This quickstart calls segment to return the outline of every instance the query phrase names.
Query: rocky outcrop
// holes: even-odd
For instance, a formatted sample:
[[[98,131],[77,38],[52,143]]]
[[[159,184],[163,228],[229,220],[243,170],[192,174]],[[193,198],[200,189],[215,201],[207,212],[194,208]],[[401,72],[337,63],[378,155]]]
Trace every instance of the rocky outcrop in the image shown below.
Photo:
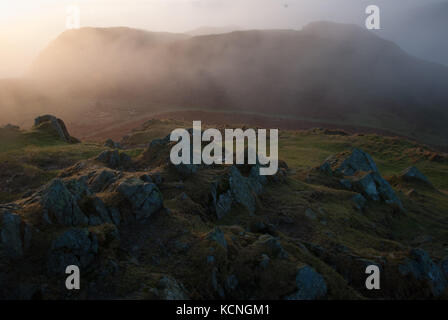
[[[223,232],[219,227],[215,227],[207,236],[207,239],[211,241],[215,242],[219,245],[226,250],[227,250],[227,242],[225,238],[225,236]]]
[[[119,175],[117,172],[106,169],[102,170],[99,174],[95,173],[89,180],[89,188],[95,193],[103,192],[104,190],[116,181]]]
[[[119,152],[118,150],[106,150],[101,153],[95,160],[99,161],[105,164],[107,167],[115,169],[118,168],[125,168],[129,167],[132,163],[131,159],[127,154],[123,152]]]
[[[156,293],[158,297],[164,300],[188,300],[188,295],[183,285],[170,276],[163,276],[159,281],[157,286]]]
[[[365,206],[367,201],[365,197],[360,194],[356,194],[350,199],[353,201],[355,208],[362,211],[363,210]]]
[[[318,169],[327,174],[342,177],[339,181],[340,185],[345,189],[351,190],[361,194],[368,200],[377,201],[382,201],[396,207],[399,211],[404,211],[401,201],[387,181],[381,176],[375,163],[370,155],[359,149],[355,148],[350,152],[343,152],[339,154],[331,156],[325,160],[323,164]],[[356,200],[363,200],[358,197]]]
[[[248,178],[243,176],[236,166],[231,166],[226,175],[222,176],[220,180],[213,183],[211,188],[212,210],[215,212],[218,219],[223,218],[231,209],[234,204],[237,204],[242,206],[248,210],[250,214],[254,214],[256,209],[257,195],[261,193],[265,184],[267,183],[267,177],[259,175],[259,167],[255,165],[250,169]]]
[[[135,177],[132,177],[121,182],[118,186],[116,190],[118,192],[126,199],[134,212],[137,220],[147,218],[164,207],[163,206],[163,200],[161,192],[154,183],[147,183]]]
[[[377,167],[370,155],[359,149],[355,148],[350,152],[343,152],[339,154],[327,158],[321,167],[325,171],[329,171],[334,174],[340,173],[344,176],[352,176],[361,171],[366,172],[379,172]]]
[[[25,250],[29,247],[31,240],[32,236],[32,232],[30,226],[23,222],[19,215],[6,211],[0,215],[0,244],[7,256],[11,258],[19,258],[23,256]]]
[[[77,199],[68,189],[60,179],[54,179],[40,192],[40,202],[44,210],[43,214],[44,220],[48,223],[55,223],[67,226],[74,226],[85,225],[88,223],[88,219],[84,213],[81,210],[78,204]]]
[[[432,186],[431,182],[429,181],[427,177],[420,172],[417,168],[413,166],[406,169],[400,174],[400,178],[401,178],[406,181],[411,182],[417,182],[425,184],[428,186]]]
[[[429,286],[432,293],[435,297],[440,296],[445,290],[447,286],[447,280],[442,270],[430,257],[427,252],[421,249],[413,249],[410,253],[410,257],[405,259],[405,261],[398,267],[401,275],[406,276],[411,276],[418,280],[425,282]]]
[[[93,261],[98,252],[98,241],[95,235],[86,229],[80,228],[74,228],[66,231],[53,240],[51,246],[47,262],[47,269],[49,274],[64,274],[67,266],[72,265],[78,266],[81,270],[88,267]]]
[[[321,299],[325,297],[327,293],[327,286],[325,281],[321,274],[317,272],[309,266],[305,265],[300,267],[297,272],[295,281],[298,290],[294,293],[285,297],[286,300],[314,300]]]
[[[80,141],[75,138],[70,136],[65,124],[62,120],[52,115],[43,115],[45,116],[40,116],[35,119],[34,124],[34,128],[47,131],[52,133],[57,136],[62,140],[69,143],[77,143]]]
[[[400,200],[388,182],[384,179],[381,176],[378,172],[369,172],[361,175],[354,178],[352,182],[354,190],[361,193],[368,199],[375,201],[383,201],[388,204],[396,205],[402,210],[404,210]]]

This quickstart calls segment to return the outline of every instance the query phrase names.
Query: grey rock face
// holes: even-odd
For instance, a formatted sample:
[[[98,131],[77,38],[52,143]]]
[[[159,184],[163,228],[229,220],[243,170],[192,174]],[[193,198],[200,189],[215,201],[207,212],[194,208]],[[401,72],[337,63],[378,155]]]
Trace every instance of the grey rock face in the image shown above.
[[[263,186],[267,181],[265,176],[259,176],[256,166],[252,167],[249,177],[242,176],[239,170],[233,165],[226,176],[222,178],[226,187],[223,191],[219,189],[219,183],[213,183],[211,189],[212,207],[218,218],[219,219],[223,218],[231,209],[233,204],[238,204],[246,208],[250,214],[254,214],[256,209],[256,196],[262,192]]]
[[[61,274],[65,273],[65,270],[68,265],[75,265],[82,269],[88,267],[93,261],[98,252],[98,243],[95,235],[91,233],[86,229],[78,228],[73,228],[63,233],[55,239],[52,242],[47,262],[47,269],[49,274]]]
[[[415,181],[422,182],[428,185],[432,185],[425,175],[422,174],[415,166],[408,168],[402,172],[400,176],[404,179],[408,181]]]
[[[89,183],[90,188],[94,193],[98,193],[103,191],[110,185],[114,182],[116,181],[116,173],[113,171],[109,170],[105,170],[101,171],[101,173],[97,175],[96,175],[92,178],[91,179]]]
[[[296,277],[296,281],[297,291],[294,293],[285,297],[286,300],[315,300],[320,299],[325,297],[327,293],[327,286],[325,281],[321,274],[317,272],[309,266],[304,266],[299,268]]]
[[[88,219],[80,209],[75,198],[60,179],[55,179],[49,183],[43,191],[41,199],[41,203],[45,210],[44,215],[48,217],[50,221],[59,224],[69,226],[76,226],[86,224],[88,223]]]
[[[207,239],[208,239],[217,243],[222,247],[225,249],[227,249],[227,242],[225,238],[225,236],[223,232],[219,227],[215,227],[213,231],[212,231],[207,235]]]
[[[256,205],[255,197],[250,186],[249,182],[244,178],[236,167],[232,166],[229,172],[229,184],[230,190],[235,201],[235,202],[240,204],[247,208],[252,215],[255,211],[255,203]]]
[[[194,174],[198,171],[199,165],[191,164],[180,164],[178,165],[173,165],[174,169],[183,177],[186,178]]]
[[[131,165],[132,164],[132,160],[131,159],[127,154],[123,152],[119,152],[118,150],[106,150],[101,153],[95,160],[99,161],[103,163],[107,166],[111,168],[116,168],[127,167]]]
[[[112,220],[110,216],[109,211],[106,207],[102,200],[97,197],[95,197],[89,200],[89,208],[90,206],[91,210],[89,213],[89,224],[92,225],[99,225],[103,223],[112,223]]]
[[[330,170],[332,174],[344,175],[344,179],[340,180],[341,185],[346,189],[361,193],[367,200],[382,201],[392,205],[396,205],[400,211],[404,211],[401,201],[387,181],[381,176],[375,163],[370,155],[359,149],[355,149],[350,153],[344,153],[334,156],[329,157],[320,167],[321,172]],[[356,200],[363,200],[359,198]]]
[[[415,279],[419,280],[423,280],[427,282],[432,292],[435,297],[440,296],[444,292],[447,285],[447,281],[445,276],[441,268],[436,264],[433,261],[430,257],[427,252],[421,249],[413,249],[410,253],[410,257],[405,260],[403,264],[399,265],[399,272],[404,276],[408,275],[412,275]]]
[[[328,170],[330,168],[333,173],[336,172],[343,174],[345,176],[352,176],[356,173],[360,171],[369,172],[378,172],[378,168],[373,160],[370,155],[359,149],[355,148],[354,147],[353,151],[340,158],[333,156],[329,157],[324,163],[321,167],[324,170]]]
[[[86,179],[82,178],[80,179],[73,179],[66,181],[63,182],[76,201],[78,201],[87,196],[93,195],[85,181]]]
[[[284,259],[288,258],[288,254],[284,249],[280,241],[276,238],[270,235],[261,235],[257,240],[255,244],[256,245],[260,245],[266,248],[268,253],[273,257],[276,258]]]
[[[56,118],[55,116],[49,115],[43,115],[45,116],[40,116],[35,119],[34,126],[37,127],[44,125],[44,124],[49,126],[60,138],[60,139],[70,143],[79,142],[78,140],[70,136],[64,122],[60,119]]]
[[[163,208],[163,202],[162,195],[160,191],[157,186],[153,183],[146,183],[141,180],[137,178],[130,178],[119,184],[117,191],[125,197],[129,202],[136,215],[136,219],[141,219],[146,218],[150,216],[159,210]]]
[[[389,204],[395,204],[402,210],[404,210],[401,201],[396,194],[390,185],[386,180],[382,178],[380,174],[376,172],[371,172],[357,178],[353,181],[353,185],[355,190],[361,193],[367,198],[374,201],[379,201],[381,200]]]
[[[8,255],[13,258],[17,258],[23,256],[23,243],[22,239],[21,226],[22,222],[20,217],[14,213],[5,212],[4,213],[1,219],[0,230],[0,242],[3,247]]]
[[[182,284],[181,284],[173,278],[169,276],[164,276],[159,280],[157,293],[158,292],[161,299],[167,300],[187,300],[189,299],[185,289]]]

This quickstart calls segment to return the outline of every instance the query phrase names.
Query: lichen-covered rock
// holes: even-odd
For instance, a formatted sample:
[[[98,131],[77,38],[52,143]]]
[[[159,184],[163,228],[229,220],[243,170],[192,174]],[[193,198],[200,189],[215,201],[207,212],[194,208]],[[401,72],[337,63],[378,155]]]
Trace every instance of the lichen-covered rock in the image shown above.
[[[64,274],[67,266],[72,265],[78,266],[81,270],[88,267],[94,260],[98,252],[98,240],[94,234],[83,228],[73,228],[66,231],[53,240],[51,246],[47,262],[47,269],[49,274]]]
[[[404,263],[400,264],[398,268],[401,275],[405,276],[410,275],[414,277],[415,279],[425,281],[431,289],[432,294],[436,297],[440,296],[445,290],[447,285],[447,280],[441,269],[430,257],[427,252],[421,249],[413,249],[410,253],[410,258],[405,259]]]
[[[88,223],[88,219],[79,207],[76,199],[60,179],[54,179],[43,189],[40,201],[44,209],[44,218],[47,222],[60,224],[67,226],[74,226],[83,225]]]
[[[160,191],[157,186],[153,183],[146,183],[139,179],[134,177],[135,178],[130,178],[120,183],[117,188],[117,191],[121,194],[127,199],[133,210],[136,216],[137,220],[146,218],[150,216],[154,213],[162,209],[163,205],[163,200],[162,195]]]
[[[317,272],[309,266],[306,265],[299,268],[297,272],[295,282],[296,282],[297,290],[296,292],[285,297],[286,300],[314,300],[321,299],[325,297],[327,293],[327,286],[325,281],[322,275]]]

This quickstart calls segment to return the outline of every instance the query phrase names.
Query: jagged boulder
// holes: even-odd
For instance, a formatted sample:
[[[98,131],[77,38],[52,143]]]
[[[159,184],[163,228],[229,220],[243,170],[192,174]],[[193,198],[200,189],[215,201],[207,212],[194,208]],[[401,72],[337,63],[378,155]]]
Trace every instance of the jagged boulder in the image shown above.
[[[383,201],[388,204],[395,206],[401,211],[405,210],[399,198],[388,182],[381,176],[377,167],[371,156],[360,149],[355,148],[350,152],[343,152],[326,159],[319,169],[321,171],[331,175],[341,176],[344,178],[339,180],[340,185],[345,189],[351,190],[361,194],[369,200],[378,201]],[[357,201],[362,199],[358,197]]]
[[[72,265],[78,266],[81,270],[89,266],[93,261],[98,252],[98,241],[96,235],[83,228],[73,228],[66,231],[53,240],[51,246],[47,262],[47,269],[49,274],[64,274],[67,266]]]
[[[295,281],[297,287],[297,291],[285,297],[286,300],[314,300],[321,299],[325,297],[327,293],[327,286],[325,280],[322,275],[315,271],[312,267],[307,265],[299,267],[297,272]]]
[[[157,287],[156,292],[159,297],[164,300],[188,300],[188,295],[184,286],[175,279],[169,276],[163,276],[159,281]]]
[[[377,167],[370,155],[359,149],[355,148],[350,152],[346,151],[336,155],[331,156],[324,161],[320,168],[323,171],[335,174],[336,173],[342,174],[344,176],[354,176],[358,172],[379,172]]]
[[[361,193],[368,199],[375,201],[383,201],[388,204],[395,205],[401,210],[404,210],[401,201],[397,196],[395,192],[390,185],[386,180],[382,178],[380,174],[376,172],[369,172],[371,173],[366,173],[357,177],[352,181],[354,190]]]
[[[421,249],[413,249],[410,253],[410,257],[405,259],[403,263],[399,265],[398,269],[401,275],[406,276],[413,276],[416,280],[420,280],[426,282],[430,288],[433,295],[436,297],[440,296],[445,290],[447,286],[447,280],[442,270],[430,257],[427,252]]]
[[[215,227],[207,236],[207,239],[211,241],[215,242],[221,246],[223,248],[227,250],[227,242],[225,238],[225,236],[223,232],[219,227]]]
[[[112,223],[113,221],[109,212],[109,211],[101,199],[95,196],[87,197],[83,202],[83,207],[87,209],[85,211],[89,213],[89,225],[94,225],[92,226],[100,225],[104,223]]]
[[[40,192],[40,202],[44,210],[44,219],[49,223],[55,223],[67,226],[72,226],[85,225],[88,223],[88,219],[84,213],[83,213],[78,205],[76,197],[73,195],[60,179],[54,179]]]
[[[68,131],[64,122],[60,119],[52,115],[43,115],[45,116],[40,116],[35,119],[34,124],[34,128],[42,130],[45,130],[54,134],[64,141],[70,143],[79,143],[79,140],[71,136]]]
[[[216,214],[219,220],[220,219],[225,216],[231,209],[233,204],[238,204],[246,208],[250,214],[254,214],[256,207],[256,195],[262,192],[263,186],[266,181],[254,171],[250,171],[249,177],[244,177],[239,170],[235,166],[231,166],[227,174],[223,176],[220,180],[213,183],[211,189],[212,209]]]
[[[129,203],[136,216],[137,220],[146,218],[150,216],[154,213],[162,209],[163,205],[163,200],[162,195],[160,191],[157,186],[153,183],[147,183],[135,177],[127,179],[119,184],[117,190]]]
[[[106,169],[102,170],[99,174],[95,174],[94,176],[90,178],[88,184],[89,184],[89,188],[95,193],[103,192],[103,191],[117,180],[118,173],[117,172]]]
[[[416,167],[413,166],[406,169],[400,174],[400,178],[401,178],[406,181],[413,182],[419,182],[425,184],[429,186],[432,186],[431,182],[429,181],[427,177],[420,172]]]
[[[22,220],[19,215],[6,211],[1,215],[0,222],[0,243],[4,250],[7,255],[12,258],[18,258],[22,256],[25,250],[29,247],[32,235],[31,228],[25,223]]]
[[[95,160],[99,161],[103,163],[110,168],[124,168],[128,167],[132,164],[132,160],[131,159],[127,154],[123,152],[119,152],[118,150],[106,150],[101,153]]]

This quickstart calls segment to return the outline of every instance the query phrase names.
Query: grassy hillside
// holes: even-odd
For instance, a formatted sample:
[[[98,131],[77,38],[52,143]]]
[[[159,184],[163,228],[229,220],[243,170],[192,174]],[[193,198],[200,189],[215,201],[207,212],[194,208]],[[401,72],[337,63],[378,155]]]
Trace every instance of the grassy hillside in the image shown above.
[[[16,193],[2,193],[2,203],[23,198],[11,205],[24,222],[46,232],[33,233],[32,250],[18,260],[11,260],[9,272],[14,275],[14,265],[25,275],[20,281],[32,284],[42,275],[48,285],[43,298],[108,298],[163,299],[171,295],[196,299],[219,298],[247,299],[252,298],[279,299],[294,293],[297,268],[309,266],[322,275],[328,289],[325,296],[314,297],[327,299],[398,298],[447,298],[446,292],[434,292],[434,283],[425,278],[418,279],[401,273],[400,268],[409,262],[409,249],[423,248],[437,265],[444,261],[448,239],[448,163],[446,155],[433,152],[429,148],[402,139],[370,135],[350,135],[338,130],[281,131],[279,156],[288,166],[282,165],[278,176],[270,178],[260,194],[251,198],[248,193],[244,201],[254,200],[254,211],[245,205],[235,204],[223,218],[217,218],[210,210],[210,195],[216,181],[218,191],[229,187],[226,177],[232,172],[229,166],[202,168],[188,175],[165,163],[171,145],[157,144],[147,149],[146,144],[154,139],[163,138],[175,128],[190,127],[191,123],[168,120],[151,120],[122,140],[123,152],[132,157],[113,169],[96,155],[110,149],[94,143],[66,144],[39,131],[2,133],[1,165],[14,168],[9,176],[2,169],[1,184],[15,190],[12,182],[23,176]],[[95,215],[101,202],[109,210],[119,210],[121,224],[109,222],[85,226],[91,237],[98,237],[99,249],[84,281],[97,283],[96,287],[69,297],[60,286],[60,277],[44,271],[27,270],[27,264],[38,270],[53,262],[46,257],[51,241],[73,227],[44,224],[41,219],[43,202],[38,202],[45,194],[26,195],[27,191],[35,189],[57,176],[73,192],[79,192],[84,180],[94,190],[98,175],[105,170],[115,172],[115,183],[88,196],[79,194],[79,206],[86,215]],[[372,156],[381,174],[387,178],[405,208],[404,213],[383,202],[368,201],[363,211],[355,207],[352,198],[357,193],[340,187],[335,176],[329,176],[316,169],[327,157],[355,147],[360,148]],[[137,181],[154,181],[163,199],[163,208],[145,219],[135,221],[133,205],[120,190],[124,184],[143,183]],[[366,264],[380,264],[382,271],[382,291],[367,291],[364,286]],[[432,183],[434,187],[402,180],[398,174],[408,166],[416,166]],[[15,283],[11,275],[10,284]]]

